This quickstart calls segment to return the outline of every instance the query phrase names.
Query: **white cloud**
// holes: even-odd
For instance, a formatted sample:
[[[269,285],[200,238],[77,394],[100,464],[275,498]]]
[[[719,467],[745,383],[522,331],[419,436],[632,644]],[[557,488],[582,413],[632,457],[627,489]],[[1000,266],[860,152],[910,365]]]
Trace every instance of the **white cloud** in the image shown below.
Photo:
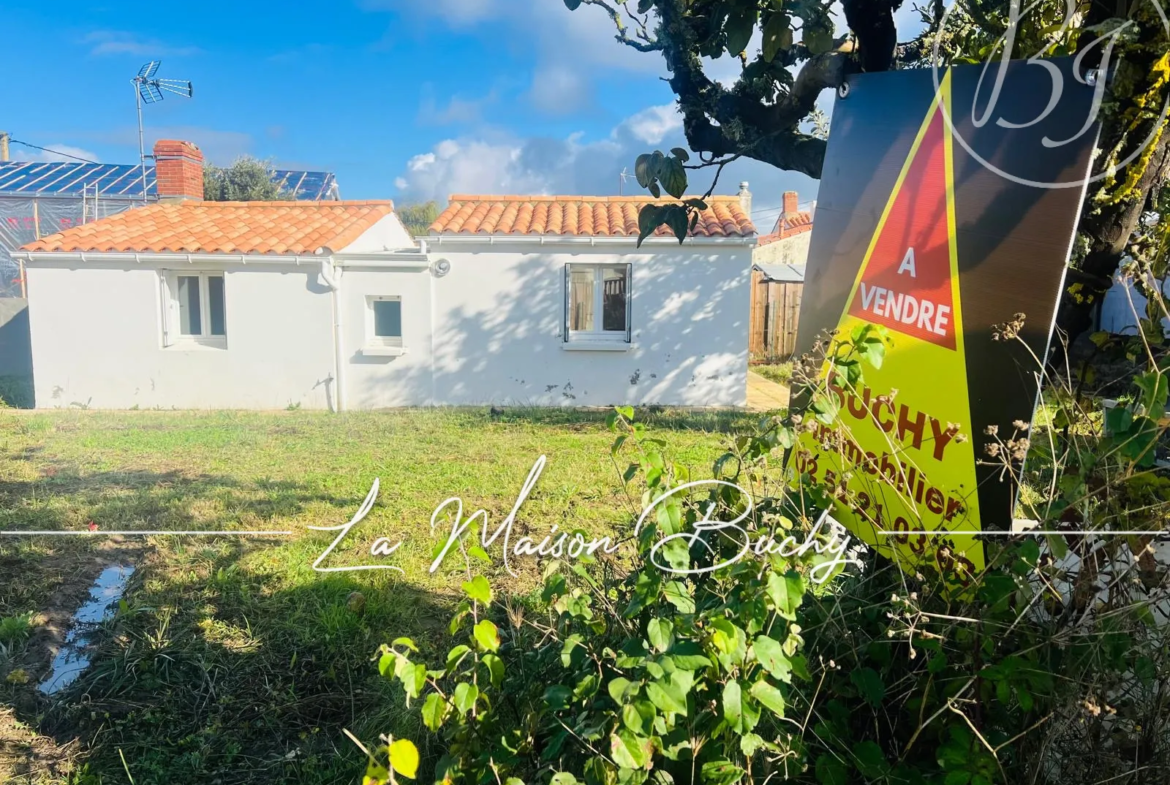
[[[657,106],[652,106],[626,119],[614,133],[619,133],[623,128],[635,139],[650,145],[657,145],[669,134],[676,134],[682,130],[682,118],[674,104],[668,104]]]
[[[45,146],[46,150],[37,150],[19,145],[12,145],[10,149],[13,160],[19,161],[42,162],[66,162],[81,163],[78,158],[85,159],[90,162],[99,162],[97,155],[89,150],[73,146],[61,144],[50,144]]]
[[[409,201],[446,200],[451,193],[618,195],[622,169],[632,171],[636,155],[657,148],[686,147],[680,120],[671,105],[648,107],[617,124],[607,136],[590,141],[577,132],[565,138],[525,137],[503,132],[447,139],[411,158],[395,182],[401,200]],[[768,165],[743,159],[727,165],[714,192],[721,194],[736,194],[740,181],[749,181],[754,196],[753,213],[763,232],[771,228],[785,190],[798,190],[802,202],[815,198],[816,182],[802,175],[782,171]],[[711,184],[712,169],[692,171],[690,193],[702,193]],[[623,184],[626,195],[643,193],[631,178]]]
[[[155,39],[142,38],[133,33],[124,31],[103,30],[89,33],[84,37],[83,42],[90,45],[92,55],[133,55],[149,58],[157,58],[165,56],[189,56],[202,52],[197,46],[174,46],[165,44]]]

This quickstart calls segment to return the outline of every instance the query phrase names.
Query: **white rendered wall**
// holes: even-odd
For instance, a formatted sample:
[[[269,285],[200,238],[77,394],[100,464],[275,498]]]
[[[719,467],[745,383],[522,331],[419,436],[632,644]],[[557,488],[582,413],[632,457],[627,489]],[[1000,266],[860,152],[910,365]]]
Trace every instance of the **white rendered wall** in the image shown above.
[[[750,246],[656,246],[651,253],[631,253],[629,248],[582,248],[579,252],[542,251],[530,245],[432,246],[431,257],[449,259],[452,270],[442,278],[425,269],[347,266],[341,274],[342,357],[347,409],[458,404],[610,405],[623,403],[742,407],[746,402]],[[82,404],[97,408],[233,408],[278,409],[293,405],[327,409],[335,396],[332,302],[315,266],[228,265],[225,274],[227,348],[162,346],[158,269],[37,262],[28,269],[36,406],[50,408]],[[632,344],[626,351],[566,351],[562,337],[565,263],[632,263]],[[367,296],[399,296],[402,301],[404,355],[375,355],[367,351]]]
[[[434,280],[435,324],[434,389],[437,404],[523,404],[572,406],[653,403],[701,406],[745,406],[751,248],[747,246],[654,246],[652,252],[610,246],[584,247],[579,251],[545,250],[529,245],[447,245],[428,242],[430,256],[451,261],[450,274]],[[562,338],[565,263],[632,263],[632,348],[623,352],[567,351]]]
[[[159,271],[149,268],[119,269],[78,262],[73,268],[39,263],[27,268],[36,407],[42,408],[68,407],[74,403],[99,408],[241,408],[274,409],[299,404],[307,408],[328,408],[333,367],[330,298],[314,267],[228,266],[225,273],[225,310],[227,348],[162,346]]]
[[[346,406],[351,410],[407,406],[423,406],[432,404],[431,364],[431,272],[426,269],[350,268],[344,270],[341,281],[343,356],[347,394]],[[370,327],[367,317],[367,300],[368,296],[397,296],[401,298],[404,355],[396,356],[380,356],[366,351]]]
[[[804,265],[807,261],[812,231],[807,231],[755,248],[753,254],[753,261],[758,264],[768,264],[781,263],[797,265]]]

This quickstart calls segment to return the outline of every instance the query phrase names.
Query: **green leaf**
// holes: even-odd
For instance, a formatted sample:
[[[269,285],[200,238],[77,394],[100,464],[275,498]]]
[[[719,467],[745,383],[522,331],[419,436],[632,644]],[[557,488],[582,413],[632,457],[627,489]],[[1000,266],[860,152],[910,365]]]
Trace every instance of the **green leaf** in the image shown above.
[[[571,11],[575,11],[581,4],[582,0],[563,0],[566,7]]]
[[[550,781],[551,785],[577,785],[578,781],[575,776],[567,772],[560,772],[554,774]]]
[[[395,675],[396,669],[396,664],[399,655],[392,651],[386,650],[382,654],[379,660],[379,672],[383,677],[391,678]]]
[[[680,159],[673,156],[665,159],[660,169],[660,181],[664,190],[676,199],[681,199],[686,189],[688,182],[687,174]],[[685,207],[682,211],[685,217]]]
[[[757,10],[754,4],[749,8],[741,8],[734,11],[727,18],[724,29],[726,40],[726,46],[728,53],[734,57],[738,57],[746,48],[750,40],[756,22]]]
[[[658,176],[652,167],[653,157],[648,153],[637,155],[635,166],[635,176],[638,183],[642,188],[648,188],[651,182]]]
[[[702,765],[701,772],[702,782],[706,785],[730,785],[740,780],[744,774],[744,770],[729,761],[720,759],[707,762]]]
[[[944,785],[968,785],[971,780],[971,772],[964,770],[959,771],[953,771],[948,774],[944,780]]]
[[[765,669],[774,677],[785,683],[791,683],[792,678],[791,674],[792,666],[790,659],[783,651],[781,644],[768,636],[760,635],[753,641],[753,648],[756,658]]]
[[[666,619],[658,618],[650,619],[648,626],[648,634],[651,645],[659,652],[666,652],[673,641],[673,626],[672,622]]]
[[[802,577],[794,571],[789,571],[786,575],[781,576],[773,572],[768,575],[767,594],[774,604],[779,615],[788,620],[796,620],[796,610],[800,605],[803,599],[804,589],[804,582]]]
[[[622,729],[610,735],[610,747],[611,757],[620,768],[627,769],[639,769],[646,768],[651,758],[652,746],[649,738],[640,738],[627,729]]]
[[[672,204],[662,208],[661,220],[671,229],[680,244],[684,242],[689,229],[689,224],[686,206]],[[685,179],[681,187],[685,191]]]
[[[573,634],[566,639],[562,649],[561,660],[563,667],[567,668],[580,666],[585,660],[587,653],[582,641],[582,636],[578,634]]]
[[[689,160],[689,154],[687,150],[681,147],[671,148],[671,153],[683,163],[687,163]]]
[[[682,641],[671,647],[667,654],[670,661],[676,669],[693,671],[712,665],[711,660],[703,654],[700,646],[693,641]]]
[[[561,710],[568,707],[570,699],[572,695],[572,691],[569,687],[562,685],[555,685],[546,689],[543,697],[546,703],[554,710]]]
[[[418,664],[403,669],[399,674],[399,678],[403,686],[408,698],[415,698],[419,696],[425,686],[427,674],[427,670],[425,664]]]
[[[822,754],[817,758],[815,770],[817,782],[823,785],[848,785],[848,775],[846,767],[832,755]]]
[[[763,53],[765,61],[770,63],[780,51],[786,51],[791,48],[793,41],[793,31],[790,18],[786,14],[777,12],[771,15],[763,30]]]
[[[623,725],[636,734],[647,735],[650,730],[650,724],[636,706],[630,703],[627,703],[622,707],[621,714]]]
[[[722,697],[724,719],[730,727],[738,732],[742,732],[743,715],[742,696],[742,690],[737,681],[731,680],[725,684]]]
[[[853,754],[857,760],[857,769],[868,779],[878,779],[884,777],[889,766],[881,747],[876,743],[868,740],[855,743],[852,749]]]
[[[399,637],[394,640],[391,645],[393,647],[398,647],[400,646],[416,653],[419,651],[413,640],[407,637]]]
[[[466,654],[471,651],[470,647],[466,645],[461,644],[452,648],[448,654],[446,664],[447,671],[452,671]]]
[[[647,204],[640,209],[638,218],[639,226],[639,233],[637,244],[639,248],[643,240],[655,231],[663,222],[661,214],[664,207],[659,205]]]
[[[751,686],[750,692],[753,697],[777,716],[781,718],[785,717],[786,703],[784,697],[780,690],[762,678]]]
[[[666,713],[686,715],[687,711],[686,689],[683,689],[681,684],[676,677],[680,673],[690,673],[684,670],[670,675],[663,679],[659,679],[649,683],[646,688],[647,694],[650,700],[657,708]]]
[[[816,55],[827,52],[831,49],[833,44],[831,31],[820,26],[814,27],[806,27],[802,31],[802,39],[805,45],[809,50],[811,54]]]
[[[631,683],[630,680],[623,677],[618,677],[611,680],[607,685],[607,691],[613,701],[620,706],[624,705],[625,701],[625,694]]]
[[[461,715],[466,715],[474,707],[479,695],[479,690],[474,684],[463,682],[456,686],[453,697],[455,706]]]
[[[499,657],[493,654],[487,653],[482,657],[482,662],[487,668],[490,675],[490,681],[493,686],[498,687],[502,684],[505,673],[504,661]]]
[[[410,779],[416,778],[419,761],[419,753],[413,742],[406,739],[399,739],[392,742],[389,746],[389,761],[392,768],[399,774]]]
[[[441,727],[447,708],[446,702],[436,693],[431,692],[425,700],[422,709],[422,715],[424,724],[430,731],[435,732]]]
[[[665,599],[681,613],[690,614],[695,612],[695,606],[693,598],[683,582],[678,581],[669,581],[663,588],[663,592]]]
[[[740,737],[740,748],[742,753],[749,758],[757,751],[766,745],[764,739],[755,733],[746,733]]]
[[[500,644],[498,629],[494,623],[485,619],[477,623],[474,628],[474,638],[483,650],[494,652],[498,651]]]
[[[491,604],[493,597],[492,591],[489,582],[482,576],[476,576],[470,581],[462,583],[462,588],[469,598],[486,606]]]
[[[850,679],[866,702],[875,708],[879,707],[885,695],[885,687],[879,674],[871,668],[866,667],[852,671]]]

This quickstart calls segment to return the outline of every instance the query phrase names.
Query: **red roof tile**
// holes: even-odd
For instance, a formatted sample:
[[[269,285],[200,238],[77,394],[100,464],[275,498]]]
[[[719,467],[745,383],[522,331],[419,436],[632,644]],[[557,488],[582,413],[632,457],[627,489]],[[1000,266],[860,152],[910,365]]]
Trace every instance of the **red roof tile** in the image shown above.
[[[643,205],[678,203],[673,200],[654,200],[644,197],[526,196],[452,195],[446,208],[429,228],[430,234],[445,235],[459,234],[506,235],[554,235],[618,237],[638,235],[638,211]],[[708,237],[747,237],[755,234],[756,230],[737,197],[718,196],[706,198],[707,209],[701,212],[691,236]],[[668,227],[658,227],[654,236],[673,236]]]
[[[295,254],[311,253],[324,245],[338,251],[350,244],[379,220],[393,212],[391,201],[278,202],[187,202],[163,202],[137,208],[51,235],[23,246],[21,250],[39,252],[89,252]]]

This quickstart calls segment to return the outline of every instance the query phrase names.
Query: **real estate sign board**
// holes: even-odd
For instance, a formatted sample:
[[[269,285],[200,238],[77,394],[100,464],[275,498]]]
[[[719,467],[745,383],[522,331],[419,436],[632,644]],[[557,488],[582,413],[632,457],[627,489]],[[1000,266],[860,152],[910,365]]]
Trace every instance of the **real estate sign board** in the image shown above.
[[[799,324],[798,355],[866,337],[886,336],[880,367],[863,360],[861,379],[852,382],[826,359],[820,361],[822,408],[837,409],[833,425],[823,425],[807,411],[790,466],[832,491],[833,515],[871,546],[908,568],[930,558],[947,578],[962,584],[984,567],[983,544],[973,533],[1010,527],[1017,488],[1012,455],[987,456],[988,440],[1026,439],[1033,413],[1098,128],[1094,116],[1100,95],[1092,77],[1077,79],[1071,59],[990,65],[852,76],[836,101],[815,216]]]

